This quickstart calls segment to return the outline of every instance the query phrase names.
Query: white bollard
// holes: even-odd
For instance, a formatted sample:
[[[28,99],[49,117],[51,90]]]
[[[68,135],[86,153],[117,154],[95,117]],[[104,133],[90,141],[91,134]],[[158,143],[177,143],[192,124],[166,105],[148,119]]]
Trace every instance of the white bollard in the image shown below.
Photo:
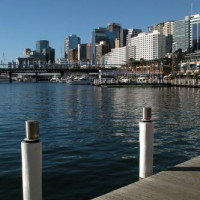
[[[21,143],[22,168],[22,173],[23,193],[23,200],[42,200],[42,152],[41,154],[42,149],[42,145],[40,141],[39,140],[39,133],[38,122],[36,121],[27,121],[25,122],[26,126],[26,137]]]
[[[154,135],[153,128],[153,124],[151,120],[151,108],[143,108],[143,118],[139,123],[139,132],[140,150],[140,159],[139,174],[139,178],[140,180],[152,175],[153,173],[153,145]]]

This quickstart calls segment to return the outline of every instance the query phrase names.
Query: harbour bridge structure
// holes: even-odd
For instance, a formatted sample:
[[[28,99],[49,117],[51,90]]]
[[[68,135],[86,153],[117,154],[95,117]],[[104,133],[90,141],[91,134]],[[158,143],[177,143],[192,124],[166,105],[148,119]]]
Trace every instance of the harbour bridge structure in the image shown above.
[[[65,66],[67,65],[52,65],[45,67],[37,67],[39,66],[31,67],[24,67],[26,68],[20,67],[10,67],[9,65],[1,64],[0,67],[0,74],[8,74],[9,76],[9,81],[11,84],[12,80],[12,75],[20,73],[21,74],[31,73],[35,74],[36,82],[38,81],[38,75],[41,73],[60,73],[61,77],[63,77],[64,73],[66,74],[79,73],[83,73],[87,74],[92,73],[99,73],[99,70],[108,71],[108,72],[111,71],[115,70],[115,68],[109,68],[97,66],[89,66],[86,68],[81,68],[77,67],[71,68]]]

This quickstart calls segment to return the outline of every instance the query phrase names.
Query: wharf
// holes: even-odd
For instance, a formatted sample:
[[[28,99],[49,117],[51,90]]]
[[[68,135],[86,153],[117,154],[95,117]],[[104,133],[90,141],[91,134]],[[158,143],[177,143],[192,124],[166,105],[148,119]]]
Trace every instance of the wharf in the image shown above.
[[[196,200],[200,199],[200,155],[190,160],[177,165],[173,167],[166,171],[164,171],[152,176],[137,182],[121,188],[109,193],[93,199],[94,200],[145,200],[149,199],[154,200]]]
[[[126,87],[169,87],[172,85],[170,84],[102,84],[101,87],[113,88]]]

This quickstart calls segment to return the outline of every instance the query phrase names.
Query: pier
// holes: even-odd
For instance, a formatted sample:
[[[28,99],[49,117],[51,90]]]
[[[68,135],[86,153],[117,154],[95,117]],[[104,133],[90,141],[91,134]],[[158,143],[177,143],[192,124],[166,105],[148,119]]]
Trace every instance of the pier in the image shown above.
[[[137,182],[121,188],[114,191],[93,199],[94,200],[145,200],[149,199],[154,200],[190,200],[195,200],[199,199],[200,195],[200,155],[190,160],[177,165],[167,170],[154,175]]]

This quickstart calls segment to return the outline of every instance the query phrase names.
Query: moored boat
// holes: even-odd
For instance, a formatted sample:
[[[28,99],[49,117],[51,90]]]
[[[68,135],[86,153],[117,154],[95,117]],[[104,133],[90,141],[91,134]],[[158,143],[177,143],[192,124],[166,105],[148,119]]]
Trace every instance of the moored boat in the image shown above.
[[[90,79],[87,77],[81,76],[83,77],[76,77],[68,79],[66,82],[67,83],[71,85],[89,85],[90,83]]]

